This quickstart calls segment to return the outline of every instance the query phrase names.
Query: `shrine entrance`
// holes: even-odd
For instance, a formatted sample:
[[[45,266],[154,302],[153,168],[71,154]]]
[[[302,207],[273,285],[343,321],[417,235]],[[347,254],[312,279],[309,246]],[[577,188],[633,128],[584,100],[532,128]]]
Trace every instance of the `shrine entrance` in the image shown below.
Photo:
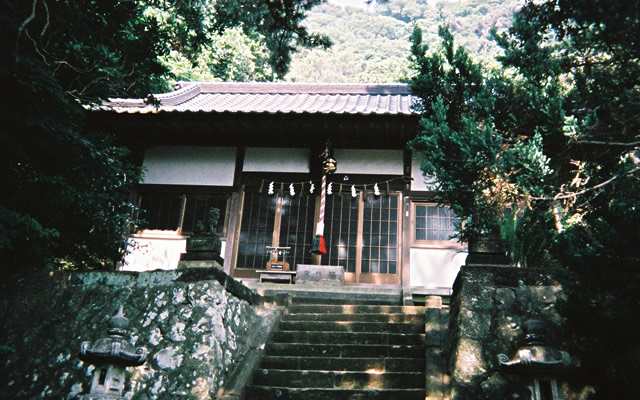
[[[401,280],[399,256],[401,224],[400,208],[400,195],[396,193],[378,195],[360,192],[353,196],[350,191],[327,196],[324,235],[327,253],[321,257],[321,265],[343,266],[345,272],[343,281],[348,284],[400,284]],[[246,192],[244,198],[236,265],[233,276],[257,278],[260,270],[266,270],[270,260],[269,247],[287,247],[287,260],[292,271],[298,264],[312,264],[311,248],[314,235],[314,222],[320,196],[302,193],[291,196],[286,193],[273,193]]]

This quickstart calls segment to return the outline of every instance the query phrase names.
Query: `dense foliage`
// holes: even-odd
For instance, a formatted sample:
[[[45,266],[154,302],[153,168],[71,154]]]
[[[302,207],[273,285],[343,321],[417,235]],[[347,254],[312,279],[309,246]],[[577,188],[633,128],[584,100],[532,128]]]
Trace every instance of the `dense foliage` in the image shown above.
[[[491,70],[473,61],[464,49],[455,47],[449,30],[441,30],[442,42],[433,49],[423,44],[420,30],[413,32],[412,59],[416,74],[411,85],[422,98],[423,132],[410,145],[422,156],[424,172],[435,177],[439,201],[450,205],[467,222],[461,226],[462,236],[468,239],[502,225],[502,235],[509,241],[512,257],[523,266],[536,267],[562,266],[569,295],[565,308],[574,334],[567,342],[584,357],[583,378],[596,386],[596,398],[633,398],[640,387],[635,375],[640,371],[640,341],[635,333],[640,321],[636,311],[640,305],[640,255],[638,251],[640,214],[640,3],[627,1],[615,2],[596,0],[527,1],[509,30],[495,35],[505,54],[497,58],[502,67]],[[508,207],[513,210],[506,219],[504,210]]]
[[[121,254],[123,241],[130,228],[132,206],[128,201],[131,186],[138,181],[141,171],[130,162],[126,149],[116,146],[105,134],[85,132],[84,124],[85,110],[82,105],[96,104],[109,97],[142,96],[167,90],[170,58],[206,65],[208,76],[219,79],[269,79],[286,74],[291,54],[297,46],[323,46],[329,44],[325,37],[309,33],[300,23],[308,10],[320,1],[286,0],[259,2],[239,0],[216,1],[210,0],[42,0],[20,1],[1,0],[0,5],[0,80],[4,94],[1,105],[4,118],[0,131],[0,255],[4,273],[27,269],[31,266],[70,267],[74,268],[111,267]],[[197,58],[202,49],[209,49],[212,58]]]
[[[438,41],[438,25],[447,24],[459,43],[472,54],[488,60],[500,51],[490,34],[491,28],[506,29],[511,23],[513,13],[522,2],[518,0],[445,0],[436,1],[418,0],[403,0],[377,1],[355,0],[349,2],[352,6],[343,5],[346,1],[334,0],[314,8],[304,23],[310,30],[328,35],[335,44],[329,49],[303,49],[292,57],[291,70],[285,78],[290,81],[338,82],[392,82],[406,79],[410,71],[407,55],[409,51],[409,39],[414,23],[422,28],[427,43]]]
[[[235,0],[164,1],[150,0],[144,14],[153,18],[163,31],[176,32],[174,40],[168,42],[169,53],[162,56],[163,64],[173,72],[176,79],[189,80],[261,81],[283,78],[289,70],[292,54],[300,48],[327,48],[332,45],[328,36],[309,32],[302,23],[309,11],[324,0],[273,0],[267,1]],[[199,26],[194,27],[184,16],[185,12],[198,16]],[[184,46],[185,42],[194,42],[198,47]]]

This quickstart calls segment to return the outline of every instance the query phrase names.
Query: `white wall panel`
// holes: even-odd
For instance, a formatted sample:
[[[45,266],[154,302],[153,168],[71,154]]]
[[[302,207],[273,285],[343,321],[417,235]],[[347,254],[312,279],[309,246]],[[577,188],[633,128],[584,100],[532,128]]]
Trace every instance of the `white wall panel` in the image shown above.
[[[236,148],[230,147],[198,147],[176,146],[157,146],[146,150],[143,165],[145,169],[144,184],[204,185],[219,186],[232,186],[234,177],[236,156]]]
[[[125,257],[121,270],[128,271],[146,271],[158,269],[169,270],[177,268],[180,260],[181,254],[186,252],[186,239],[176,235],[172,238],[170,234],[165,233],[153,238],[153,235],[136,237],[130,237],[127,242],[129,252]]]
[[[341,149],[336,149],[333,154],[338,163],[338,167],[336,173],[343,174],[368,174],[391,175],[403,175],[403,150],[397,150]]]
[[[414,152],[412,155],[411,172],[411,176],[413,179],[411,185],[411,191],[424,191],[433,190],[433,181],[431,178],[423,176],[420,166],[421,166],[420,160],[417,154]]]
[[[247,147],[245,153],[243,171],[248,172],[272,172],[295,173],[306,173],[310,172],[309,165],[309,150],[300,148],[267,148]]]
[[[451,288],[458,273],[460,268],[466,262],[467,252],[455,249],[424,249],[412,248],[410,251],[410,283],[412,287]]]

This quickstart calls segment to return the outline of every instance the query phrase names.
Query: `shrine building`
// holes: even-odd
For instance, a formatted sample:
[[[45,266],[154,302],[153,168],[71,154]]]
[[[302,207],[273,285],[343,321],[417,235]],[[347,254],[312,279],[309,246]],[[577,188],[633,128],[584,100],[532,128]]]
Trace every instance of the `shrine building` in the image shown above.
[[[114,133],[119,143],[126,145],[144,169],[144,178],[131,196],[147,223],[129,238],[131,251],[121,270],[175,269],[186,251],[186,242],[211,207],[219,208],[220,216],[216,231],[222,242],[219,263],[226,273],[240,280],[257,280],[270,259],[268,248],[286,248],[286,260],[293,271],[297,265],[316,264],[344,267],[344,285],[390,285],[411,293],[449,295],[457,272],[467,257],[466,246],[451,238],[459,219],[448,209],[433,202],[429,182],[421,173],[419,160],[405,146],[419,131],[420,115],[411,109],[417,100],[407,84],[209,83],[181,82],[173,92],[142,99],[113,99],[89,113],[89,128]],[[316,257],[311,253],[321,207],[322,155],[327,148],[336,164],[335,172],[326,176],[323,238],[326,244],[326,254]]]

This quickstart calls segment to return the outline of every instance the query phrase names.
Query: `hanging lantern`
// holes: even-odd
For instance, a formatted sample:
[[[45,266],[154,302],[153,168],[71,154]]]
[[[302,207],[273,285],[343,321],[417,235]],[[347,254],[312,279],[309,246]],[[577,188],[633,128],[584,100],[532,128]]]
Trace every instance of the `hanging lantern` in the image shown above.
[[[292,182],[289,186],[289,190],[290,196],[295,196],[295,189],[293,184]]]
[[[309,181],[310,185],[309,192],[311,194],[313,194],[315,190],[315,186],[313,182],[311,181]]]
[[[268,189],[268,193],[269,195],[273,195],[274,193],[274,183],[273,181],[269,183]]]

